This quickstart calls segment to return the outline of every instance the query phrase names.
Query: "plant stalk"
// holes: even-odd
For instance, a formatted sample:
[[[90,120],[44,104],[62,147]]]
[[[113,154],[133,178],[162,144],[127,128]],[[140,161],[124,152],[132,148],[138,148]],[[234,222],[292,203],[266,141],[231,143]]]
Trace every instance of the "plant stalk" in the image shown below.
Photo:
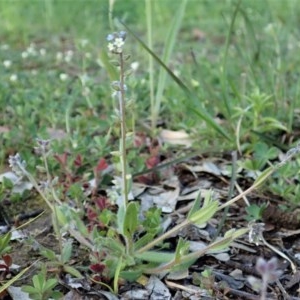
[[[123,204],[125,209],[126,209],[128,201],[127,179],[127,171],[126,164],[127,160],[126,149],[126,127],[125,100],[124,79],[124,59],[122,51],[119,55],[120,55],[120,84],[119,103],[121,118],[121,162],[122,172]]]
[[[165,233],[143,247],[136,251],[137,254],[140,254],[152,248],[164,240],[177,232],[186,226],[192,223],[190,220],[187,219],[180,224],[174,227],[170,230]]]

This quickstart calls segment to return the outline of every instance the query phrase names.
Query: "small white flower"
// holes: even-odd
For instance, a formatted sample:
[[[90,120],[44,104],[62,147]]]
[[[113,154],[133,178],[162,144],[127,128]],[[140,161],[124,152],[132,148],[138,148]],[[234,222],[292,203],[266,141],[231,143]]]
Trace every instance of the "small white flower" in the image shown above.
[[[90,52],[86,52],[85,55],[86,58],[89,59],[91,58],[91,53]]]
[[[61,61],[63,58],[63,53],[61,52],[57,52],[56,55],[56,60]]]
[[[135,71],[137,70],[139,66],[139,62],[132,62],[131,65],[130,64],[132,70]]]
[[[29,55],[34,56],[38,55],[37,54],[37,52],[35,48],[35,44],[31,43],[30,46],[25,50],[27,51]]]
[[[108,43],[108,49],[111,53],[115,48],[115,47],[113,43]]]
[[[12,74],[10,77],[10,81],[14,82],[17,81],[18,78],[16,74]]]
[[[31,69],[31,74],[34,76],[38,74],[38,71],[34,69],[32,71]]]
[[[118,48],[122,48],[122,47],[124,44],[124,40],[121,38],[116,38],[114,42],[114,45]]]
[[[9,60],[5,60],[3,63],[3,64],[5,68],[9,68],[11,66],[12,62]]]
[[[9,49],[9,45],[5,44],[4,44],[2,45],[1,46],[1,50],[8,50]]]
[[[28,52],[27,51],[23,51],[21,54],[22,58],[25,59],[29,56]]]
[[[74,54],[72,50],[68,50],[65,55],[65,56],[64,60],[69,63],[72,59],[73,55]]]
[[[41,56],[45,56],[46,54],[46,50],[43,48],[42,47],[39,51]]]
[[[66,81],[68,79],[68,75],[64,73],[61,73],[59,76],[61,81]]]
[[[88,43],[89,41],[86,39],[81,39],[80,42],[80,46],[84,48]]]

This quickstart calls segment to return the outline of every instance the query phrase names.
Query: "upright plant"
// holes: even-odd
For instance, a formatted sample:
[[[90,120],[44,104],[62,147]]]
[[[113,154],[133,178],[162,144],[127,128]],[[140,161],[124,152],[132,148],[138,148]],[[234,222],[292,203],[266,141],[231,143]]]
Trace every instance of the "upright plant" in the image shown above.
[[[115,91],[113,94],[118,99],[119,105],[119,109],[118,113],[120,120],[121,131],[120,146],[120,157],[122,177],[122,196],[123,200],[122,205],[124,210],[126,208],[128,201],[128,190],[127,179],[126,142],[126,112],[125,93],[126,87],[125,83],[125,79],[124,60],[123,47],[125,43],[126,36],[126,32],[122,31],[121,32],[108,35],[107,39],[109,43],[108,44],[108,48],[111,53],[118,56],[119,70],[120,68],[119,77],[119,81],[113,81],[112,86]]]

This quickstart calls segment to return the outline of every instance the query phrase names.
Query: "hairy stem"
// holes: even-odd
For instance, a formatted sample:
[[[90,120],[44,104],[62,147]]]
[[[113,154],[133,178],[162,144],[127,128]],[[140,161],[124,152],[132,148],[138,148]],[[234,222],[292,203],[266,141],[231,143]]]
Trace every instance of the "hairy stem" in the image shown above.
[[[127,160],[126,153],[126,123],[125,104],[125,100],[124,79],[124,62],[123,53],[120,53],[120,84],[119,103],[121,118],[121,156],[122,174],[123,202],[124,208],[126,208],[128,201],[127,180],[127,173],[126,164]]]

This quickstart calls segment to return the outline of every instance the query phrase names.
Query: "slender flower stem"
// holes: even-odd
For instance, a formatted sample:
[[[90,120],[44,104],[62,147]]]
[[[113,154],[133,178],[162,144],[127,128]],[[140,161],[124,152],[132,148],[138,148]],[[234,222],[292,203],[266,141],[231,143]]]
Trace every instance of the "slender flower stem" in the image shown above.
[[[127,171],[126,164],[127,160],[126,153],[126,127],[125,100],[124,79],[124,61],[123,54],[122,52],[118,55],[120,55],[120,83],[119,102],[121,118],[121,162],[122,166],[123,196],[123,204],[125,208],[126,208],[128,201],[127,180]]]
[[[28,172],[27,171],[19,162],[18,165],[20,169],[27,178],[35,188],[51,210],[54,211],[54,208],[50,201],[48,199],[40,188],[34,177]]]
[[[51,192],[53,198],[57,203],[62,204],[60,200],[57,196],[54,188],[53,187],[51,180],[51,177],[49,169],[47,157],[47,154],[44,150],[42,153],[42,160],[43,160],[47,176],[47,181],[50,186]],[[53,225],[56,232],[58,236],[59,247],[61,256],[62,256],[63,248],[63,244],[62,237],[61,233],[59,229],[59,223],[58,219],[57,210],[54,205],[51,206],[55,209],[53,209]]]

